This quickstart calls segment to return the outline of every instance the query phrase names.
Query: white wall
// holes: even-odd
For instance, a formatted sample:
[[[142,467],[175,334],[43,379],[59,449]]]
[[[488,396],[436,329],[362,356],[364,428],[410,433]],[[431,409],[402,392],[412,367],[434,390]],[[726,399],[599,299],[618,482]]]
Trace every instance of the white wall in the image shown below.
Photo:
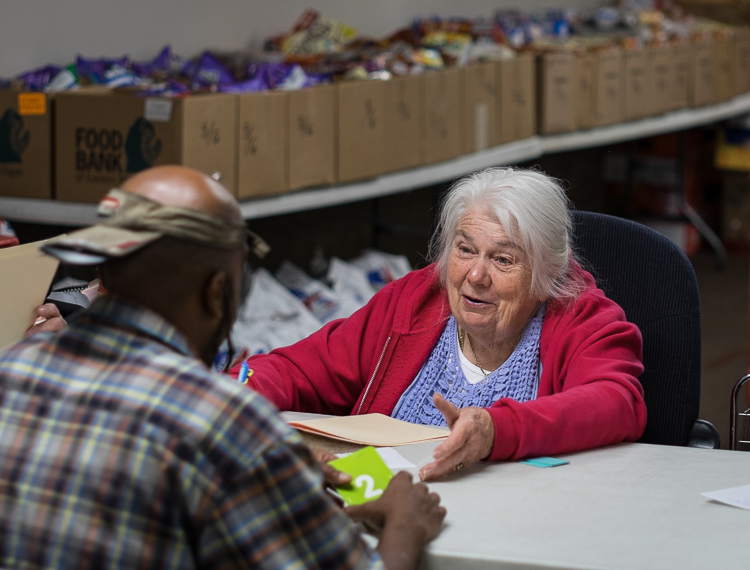
[[[78,54],[89,57],[130,55],[134,59],[149,59],[167,42],[182,56],[195,56],[203,49],[232,50],[259,47],[265,38],[287,30],[307,6],[317,8],[327,17],[340,20],[356,28],[361,35],[383,36],[408,23],[415,17],[436,14],[442,16],[491,16],[496,10],[521,7],[528,12],[540,12],[551,6],[566,6],[586,10],[602,4],[603,0],[242,0],[0,0],[0,77],[8,77],[48,63],[66,65]]]

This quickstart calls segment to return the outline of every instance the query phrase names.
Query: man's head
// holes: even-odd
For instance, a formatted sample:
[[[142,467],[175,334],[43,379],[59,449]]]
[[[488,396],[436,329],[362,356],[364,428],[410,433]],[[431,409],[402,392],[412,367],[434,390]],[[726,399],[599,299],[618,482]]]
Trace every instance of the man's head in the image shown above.
[[[100,204],[100,212],[111,215],[95,226],[55,241],[46,251],[64,260],[77,255],[103,260],[100,272],[105,287],[112,293],[143,305],[160,314],[182,331],[192,344],[196,355],[208,364],[212,362],[221,343],[229,333],[239,305],[244,264],[247,254],[246,232],[239,207],[235,199],[221,184],[200,172],[182,166],[162,166],[140,172],[125,182],[119,190],[113,190]]]

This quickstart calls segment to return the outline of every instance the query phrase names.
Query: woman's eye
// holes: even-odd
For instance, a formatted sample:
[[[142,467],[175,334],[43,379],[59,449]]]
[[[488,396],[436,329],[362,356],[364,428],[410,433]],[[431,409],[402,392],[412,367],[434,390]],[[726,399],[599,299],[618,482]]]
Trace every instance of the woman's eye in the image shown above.
[[[512,264],[513,260],[509,257],[502,256],[495,259],[500,265],[508,265]]]

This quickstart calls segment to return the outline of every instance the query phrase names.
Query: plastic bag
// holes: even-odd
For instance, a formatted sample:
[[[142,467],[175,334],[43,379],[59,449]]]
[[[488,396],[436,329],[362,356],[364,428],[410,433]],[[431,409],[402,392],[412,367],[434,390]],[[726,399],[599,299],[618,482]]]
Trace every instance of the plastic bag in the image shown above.
[[[363,254],[349,262],[360,268],[366,272],[368,279],[373,287],[378,290],[391,281],[401,278],[411,271],[411,265],[405,255],[395,255],[373,250],[366,250]]]
[[[250,354],[266,353],[276,348],[290,345],[313,333],[323,325],[305,306],[302,302],[277,281],[268,270],[261,268],[255,271],[252,278],[251,290],[241,308],[232,330],[233,341],[238,349],[247,349]]]
[[[351,298],[343,298],[321,281],[312,278],[301,269],[290,262],[284,261],[276,272],[276,278],[304,303],[307,308],[323,323],[339,318],[347,317],[361,306]]]

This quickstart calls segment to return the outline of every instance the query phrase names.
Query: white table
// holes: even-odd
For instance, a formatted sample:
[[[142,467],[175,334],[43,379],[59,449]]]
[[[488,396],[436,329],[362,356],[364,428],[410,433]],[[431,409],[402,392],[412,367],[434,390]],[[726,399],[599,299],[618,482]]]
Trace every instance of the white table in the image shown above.
[[[637,444],[623,444],[564,456],[571,464],[553,468],[539,468],[514,462],[483,463],[469,467],[443,481],[430,484],[448,510],[445,528],[427,548],[422,561],[423,568],[475,570],[487,568],[520,569],[699,569],[750,569],[750,511],[719,504],[699,495],[703,492],[750,484],[750,453]],[[434,443],[396,448],[419,467],[429,461]]]
[[[703,497],[700,493],[750,484],[750,453],[642,444],[621,444],[562,456],[570,464],[552,468],[539,468],[517,462],[481,462],[428,486],[439,495],[448,512],[444,528],[423,554],[421,568],[432,570],[534,569],[637,570],[750,570],[750,511],[724,505]],[[432,461],[432,451],[439,441],[394,448],[417,467],[409,470],[416,478],[419,468]],[[308,434],[301,434],[312,447],[323,447],[335,452],[348,452],[362,447]],[[287,421],[327,417],[315,414],[285,412],[281,414]]]

